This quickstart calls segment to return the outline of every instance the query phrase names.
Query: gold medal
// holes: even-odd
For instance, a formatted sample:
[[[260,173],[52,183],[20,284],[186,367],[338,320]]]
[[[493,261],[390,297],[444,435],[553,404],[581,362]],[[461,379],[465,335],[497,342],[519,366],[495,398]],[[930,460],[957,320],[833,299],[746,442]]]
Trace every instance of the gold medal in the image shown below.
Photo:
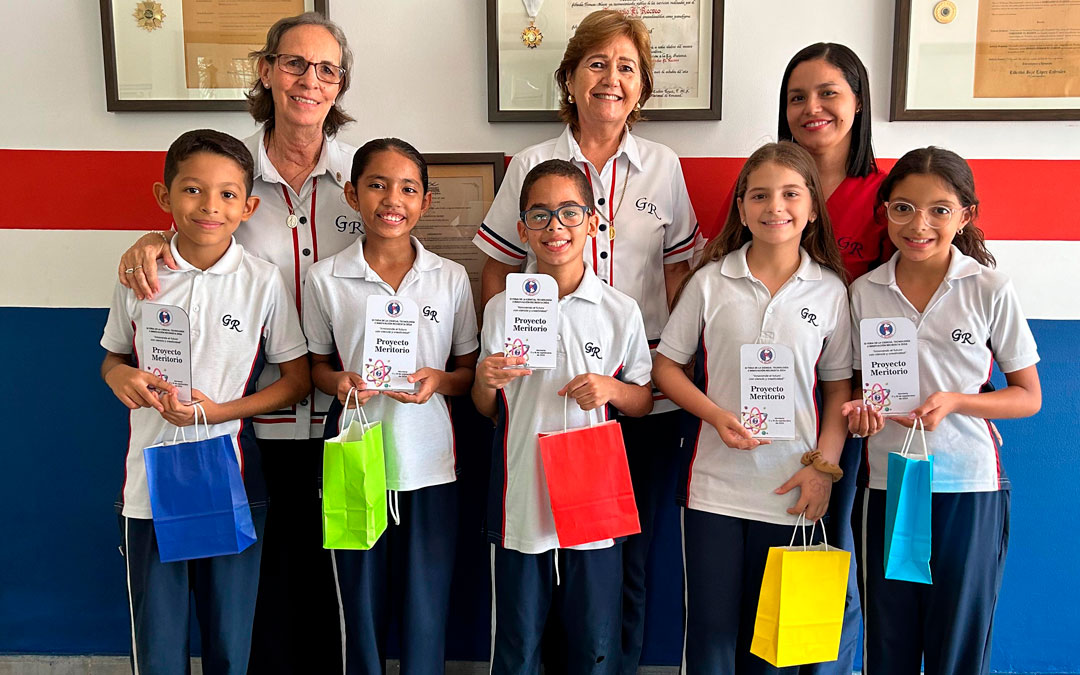
[[[608,227],[608,232],[609,240],[613,240],[614,239],[616,235],[616,231],[614,226],[613,223]]]
[[[162,27],[163,21],[166,16],[160,3],[153,1],[142,1],[137,3],[133,15],[138,27],[150,32]]]
[[[955,18],[957,10],[956,4],[950,0],[940,0],[934,7],[933,13],[935,19],[938,23],[945,24],[951,23]]]
[[[286,217],[286,223],[290,229],[294,229],[299,225],[299,219],[295,214],[291,213]]]
[[[535,20],[531,19],[529,25],[522,31],[521,38],[522,41],[525,46],[530,49],[535,49],[542,43],[543,35],[539,28],[535,26]]]

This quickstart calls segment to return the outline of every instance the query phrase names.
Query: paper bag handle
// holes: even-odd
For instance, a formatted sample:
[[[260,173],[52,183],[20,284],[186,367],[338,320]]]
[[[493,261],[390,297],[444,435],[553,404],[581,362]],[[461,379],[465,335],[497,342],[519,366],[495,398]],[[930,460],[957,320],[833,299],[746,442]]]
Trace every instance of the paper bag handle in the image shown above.
[[[342,415],[341,430],[343,430],[352,422],[346,418],[350,410],[355,411],[352,416],[353,421],[358,415],[362,423],[362,432],[365,433],[369,426],[368,421],[362,407],[359,402],[358,390],[354,387],[351,387],[347,394]],[[356,404],[355,408],[349,408],[350,397],[355,398]]]
[[[918,430],[923,450],[923,457],[928,459],[929,455],[928,448],[926,443],[924,426],[920,418],[916,418],[915,422],[908,430],[905,435],[904,443],[899,454],[903,457],[908,457],[910,454],[910,448],[915,436],[916,430]]]
[[[201,440],[198,431],[199,414],[201,411],[203,419],[203,427],[206,439],[209,439],[209,433],[208,422],[204,408],[200,403],[191,404],[194,408],[195,418],[194,424],[195,430],[195,441]],[[185,443],[188,440],[184,431],[183,427],[176,426],[174,432],[173,443],[177,443],[177,437],[180,436]]]
[[[795,539],[801,528],[802,534],[802,544],[803,550],[807,550],[813,543],[814,533],[816,529],[817,521],[812,522],[811,532],[808,545],[805,529],[805,517],[804,513],[800,513],[793,532],[792,537],[789,543],[789,547],[793,547]],[[822,533],[824,544],[828,548],[827,534],[824,524],[822,524]]]
[[[568,431],[568,409],[569,391],[564,396],[564,419],[563,432]],[[586,413],[589,418],[589,427],[595,426],[600,414],[595,412],[600,408],[597,408],[586,412]]]

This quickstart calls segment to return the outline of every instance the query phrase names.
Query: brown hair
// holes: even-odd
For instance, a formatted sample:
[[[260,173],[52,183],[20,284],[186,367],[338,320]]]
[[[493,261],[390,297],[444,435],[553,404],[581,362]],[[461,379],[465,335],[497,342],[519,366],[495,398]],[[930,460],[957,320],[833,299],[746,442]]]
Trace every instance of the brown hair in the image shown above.
[[[273,130],[275,113],[272,93],[268,87],[264,87],[259,77],[259,69],[262,63],[275,57],[283,36],[292,28],[307,25],[313,25],[323,27],[336,39],[341,51],[341,60],[340,67],[346,71],[334,103],[324,121],[323,130],[327,136],[334,136],[340,128],[354,119],[342,110],[339,103],[350,84],[350,70],[352,63],[352,54],[343,31],[333,22],[316,12],[307,12],[299,15],[280,19],[268,30],[264,48],[249,53],[249,57],[256,60],[256,77],[246,95],[249,112],[257,123],[263,123],[266,131]]]
[[[574,130],[578,130],[577,104],[569,102],[568,82],[574,71],[589,51],[620,36],[627,36],[636,47],[639,57],[639,71],[642,82],[641,97],[625,121],[630,128],[643,117],[640,108],[650,99],[653,89],[653,63],[649,31],[640,19],[630,18],[618,11],[605,9],[592,12],[584,18],[569,41],[560,64],[555,73],[555,79],[560,91],[560,101],[559,118]]]
[[[802,233],[800,244],[812,260],[836,273],[846,282],[847,277],[840,252],[834,236],[816,165],[807,151],[793,142],[782,141],[762,146],[750,155],[739,174],[735,188],[735,195],[722,230],[705,248],[702,259],[692,272],[685,277],[675,297],[676,302],[686,284],[695,273],[708,263],[718,261],[727,254],[738,249],[753,238],[749,228],[743,225],[737,205],[745,196],[749,174],[766,163],[774,163],[790,169],[801,175],[809,190],[817,219],[806,224]]]
[[[889,201],[894,186],[909,175],[931,175],[937,177],[952,191],[962,207],[971,209],[971,220],[954,237],[952,242],[961,252],[987,267],[996,267],[996,260],[986,247],[984,234],[975,222],[979,213],[979,201],[976,195],[973,175],[967,162],[954,152],[938,147],[931,146],[910,151],[899,159],[880,186],[877,196],[877,209],[881,209],[885,201]]]
[[[172,184],[179,171],[179,164],[197,153],[209,153],[233,160],[243,172],[244,177],[245,197],[250,196],[253,188],[254,165],[251,153],[243,142],[228,134],[211,129],[199,129],[186,132],[177,138],[170,146],[166,154],[163,173],[164,185],[171,190]]]

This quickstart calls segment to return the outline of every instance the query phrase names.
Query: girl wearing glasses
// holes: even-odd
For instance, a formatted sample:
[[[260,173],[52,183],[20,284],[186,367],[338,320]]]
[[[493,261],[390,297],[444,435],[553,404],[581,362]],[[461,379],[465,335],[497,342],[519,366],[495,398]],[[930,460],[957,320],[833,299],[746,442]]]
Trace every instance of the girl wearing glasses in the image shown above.
[[[363,230],[360,220],[343,196],[355,148],[336,139],[338,130],[353,119],[339,105],[349,86],[352,56],[342,29],[316,12],[280,19],[268,31],[265,46],[251,55],[256,61],[256,77],[248,93],[249,111],[262,128],[245,141],[256,163],[252,195],[262,200],[257,214],[235,231],[235,239],[249,252],[277,265],[300,308],[303,280],[312,264],[347,248]],[[262,452],[268,493],[273,504],[268,512],[251,662],[251,672],[333,672],[341,670],[337,602],[329,553],[321,548],[318,484],[324,419],[332,398],[317,390],[296,405],[253,419]],[[123,256],[119,266],[120,281],[144,300],[158,292],[157,264],[176,268],[168,247],[172,232],[153,232],[139,239]],[[268,363],[257,383],[260,388],[278,378],[276,367]]]
[[[1041,404],[1037,348],[1010,280],[993,269],[995,262],[976,223],[979,205],[970,168],[962,158],[942,148],[928,147],[906,153],[878,189],[878,203],[887,212],[889,237],[898,250],[887,263],[857,280],[851,287],[852,319],[856,330],[862,318],[907,317],[917,325],[920,386],[924,401],[909,417],[888,418],[879,432],[863,441],[865,454],[853,522],[859,542],[856,549],[865,620],[866,672],[918,675],[922,662],[928,675],[942,673],[980,675],[989,672],[992,620],[1001,583],[1009,536],[1010,483],[1001,466],[998,444],[988,419],[1026,417],[1037,413]],[[883,562],[888,453],[899,449],[916,418],[923,423],[928,451],[935,455],[932,486],[932,586],[885,579]],[[1006,388],[980,393],[995,361],[1005,376]],[[861,370],[859,347],[855,347],[855,371]]]

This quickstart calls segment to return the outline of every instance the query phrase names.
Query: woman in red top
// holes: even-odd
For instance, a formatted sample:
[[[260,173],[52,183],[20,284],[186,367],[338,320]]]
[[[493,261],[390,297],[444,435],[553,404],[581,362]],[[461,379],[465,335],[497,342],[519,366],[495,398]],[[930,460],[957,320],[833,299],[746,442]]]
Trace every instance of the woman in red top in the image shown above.
[[[777,140],[793,141],[807,149],[814,159],[821,178],[834,231],[843,256],[849,282],[889,259],[893,251],[884,218],[874,217],[874,201],[877,189],[886,174],[878,170],[874,158],[871,139],[869,84],[866,69],[854,52],[844,45],[832,43],[818,43],[804,48],[791,59],[785,70],[781,83]],[[720,229],[732,205],[733,193],[729,191],[717,222],[703,228],[703,236],[711,239]]]
[[[872,146],[869,84],[866,69],[854,52],[845,46],[833,43],[818,43],[801,49],[786,66],[781,85],[778,128],[778,139],[794,141],[809,151],[817,165],[836,237],[851,281],[887,260],[893,253],[884,218],[875,217],[874,204],[876,192],[885,175],[876,166]]]
[[[886,174],[877,169],[872,148],[870,94],[867,72],[857,55],[846,46],[833,43],[817,43],[800,50],[788,63],[782,79],[779,104],[778,139],[795,141],[812,155],[819,172],[827,208],[850,282],[889,259],[893,252],[884,218],[876,216],[874,206],[877,191]],[[845,476],[834,485],[826,522],[830,543],[851,551],[854,545],[850,523],[862,443],[859,439],[847,439],[840,463]],[[853,566],[849,575],[848,593],[838,661],[801,667],[800,673],[851,673],[859,634],[860,606],[856,574]]]

